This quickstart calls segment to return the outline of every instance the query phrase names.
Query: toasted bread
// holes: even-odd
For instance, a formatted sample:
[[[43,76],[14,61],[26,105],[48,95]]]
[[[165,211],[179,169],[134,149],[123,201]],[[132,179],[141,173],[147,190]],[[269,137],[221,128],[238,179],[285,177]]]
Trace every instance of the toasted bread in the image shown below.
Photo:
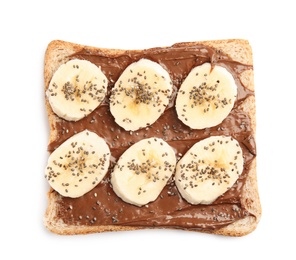
[[[232,40],[222,40],[178,43],[169,47],[155,48],[148,50],[125,50],[94,47],[88,46],[57,40],[52,41],[48,46],[45,54],[44,73],[44,90],[46,91],[53,75],[59,66],[74,58],[89,59],[93,62],[92,55],[96,55],[96,63],[99,63],[100,57],[118,59],[124,55],[131,54],[135,57],[139,56],[150,51],[165,50],[167,52],[174,51],[177,56],[179,48],[193,48],[196,46],[203,46],[209,49],[213,52],[223,56],[221,60],[225,60],[240,65],[245,66],[245,69],[238,71],[236,80],[249,94],[244,97],[236,106],[236,111],[241,111],[249,119],[248,134],[246,137],[255,147],[256,141],[256,114],[253,71],[253,61],[251,48],[247,40],[234,39]],[[66,212],[65,204],[61,202],[64,198],[50,187],[48,194],[48,204],[44,219],[45,226],[51,231],[58,234],[83,234],[99,232],[133,230],[147,228],[173,228],[231,236],[241,236],[246,235],[255,230],[260,220],[261,214],[261,207],[258,190],[256,164],[256,151],[251,150],[252,158],[246,168],[243,183],[238,197],[235,203],[241,207],[247,214],[227,223],[225,223],[214,228],[202,228],[202,225],[198,226],[168,225],[161,223],[158,225],[149,225],[137,224],[136,220],[134,224],[115,222],[104,222],[100,223],[100,219],[96,218],[96,222],[87,224],[83,223],[78,220],[70,220],[66,221],[63,212]],[[64,121],[53,112],[46,96],[45,97],[45,103],[48,115],[48,119],[50,130],[48,151],[51,152],[64,140],[59,140],[60,136],[59,123]],[[114,79],[109,78],[109,87],[113,87]],[[199,51],[195,56],[202,55]],[[214,60],[210,62],[222,62]],[[63,137],[65,140],[69,135]],[[231,131],[226,132],[231,135]],[[108,182],[108,176],[105,181]]]

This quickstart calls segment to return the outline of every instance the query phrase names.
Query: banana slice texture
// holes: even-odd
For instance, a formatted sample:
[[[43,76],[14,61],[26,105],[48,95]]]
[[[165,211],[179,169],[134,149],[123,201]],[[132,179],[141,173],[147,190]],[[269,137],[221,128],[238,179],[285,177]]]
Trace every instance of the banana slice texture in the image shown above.
[[[81,196],[93,189],[104,177],[107,173],[110,162],[110,151],[108,146],[104,140],[96,134],[87,130],[85,130],[71,137],[63,143],[49,156],[45,176],[52,188],[62,195],[66,197],[76,198]]]
[[[172,82],[168,73],[162,66],[155,62],[144,58],[131,64],[125,69],[115,84],[111,92],[110,101],[110,110],[115,119],[116,123],[127,131],[134,131],[148,126],[154,123],[162,114],[169,103],[172,92]]]
[[[211,63],[204,63],[204,64],[196,67],[190,72],[180,87],[176,100],[176,109],[179,119],[186,125],[194,129],[202,129],[215,126],[221,123],[228,115],[232,109],[237,95],[237,87],[234,79],[231,73],[229,72],[223,67],[216,65],[212,68]]]
[[[69,121],[77,121],[85,117],[93,111],[97,107],[98,107],[103,100],[106,94],[108,81],[101,69],[91,62],[84,60],[74,59],[60,66],[51,79],[48,89],[46,93],[50,104],[54,112],[60,117]]]
[[[227,136],[213,136],[196,143],[187,152],[179,161],[176,167],[175,182],[178,189],[183,198],[192,204],[210,204],[232,187],[242,172],[244,160],[243,159],[242,150],[237,140]]]
[[[157,198],[172,175],[175,169],[176,163],[175,153],[172,147],[160,138],[147,138],[149,139],[144,139],[136,143],[126,150],[119,159],[111,174],[111,182],[114,191],[123,201],[140,207],[153,201]]]

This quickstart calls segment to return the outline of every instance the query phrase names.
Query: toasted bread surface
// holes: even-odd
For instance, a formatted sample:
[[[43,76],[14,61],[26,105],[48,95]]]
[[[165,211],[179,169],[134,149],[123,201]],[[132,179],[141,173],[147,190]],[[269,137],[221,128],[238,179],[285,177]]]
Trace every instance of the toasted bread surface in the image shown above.
[[[230,224],[217,229],[209,230],[175,227],[168,227],[230,236],[241,236],[246,235],[255,230],[260,220],[261,214],[261,207],[258,190],[256,164],[256,155],[249,166],[248,173],[241,194],[241,204],[250,214],[243,218]],[[99,232],[133,230],[153,227],[130,225],[84,225],[74,222],[71,224],[65,223],[60,216],[60,212],[66,209],[61,208],[59,203],[61,196],[51,188],[48,193],[48,204],[44,219],[45,226],[51,231],[58,234],[68,235],[75,234],[83,234]],[[213,48],[216,52],[220,52],[226,55],[235,62],[247,65],[250,65],[250,69],[245,70],[239,75],[239,79],[246,89],[254,92],[254,79],[252,66],[253,64],[252,51],[248,41],[239,39],[232,39],[230,40],[202,41],[198,42],[187,42],[174,44],[172,47],[187,47],[201,45]],[[126,50],[102,48],[82,45],[58,40],[54,40],[49,44],[45,54],[44,67],[44,92],[48,87],[51,79],[56,70],[63,64],[70,60],[72,55],[86,48],[90,52],[101,53],[105,56],[116,57],[126,52]],[[256,116],[255,95],[253,94],[244,99],[237,108],[247,114],[250,120],[250,125],[252,140],[255,143],[256,131]],[[49,129],[50,127],[49,138],[49,144],[56,141],[58,136],[57,125],[61,119],[53,112],[46,97],[45,98],[45,103],[48,115]],[[144,50],[129,50],[134,53],[140,53]]]

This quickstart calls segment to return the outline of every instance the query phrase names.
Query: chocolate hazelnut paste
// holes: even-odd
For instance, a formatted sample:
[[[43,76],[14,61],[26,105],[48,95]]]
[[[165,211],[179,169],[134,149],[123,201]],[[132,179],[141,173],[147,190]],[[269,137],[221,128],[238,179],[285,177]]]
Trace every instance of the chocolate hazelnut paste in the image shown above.
[[[126,51],[117,55],[107,55],[101,52],[86,47],[68,57],[88,60],[100,67],[109,80],[108,91],[105,99],[99,107],[86,117],[76,122],[71,122],[61,119],[56,124],[58,135],[55,141],[48,145],[49,152],[53,151],[68,138],[74,134],[87,129],[96,133],[104,139],[110,148],[111,154],[111,162],[109,170],[104,179],[92,190],[83,196],[75,199],[61,196],[58,202],[58,215],[66,224],[85,225],[123,225],[142,227],[163,227],[203,230],[211,230],[220,228],[252,214],[241,205],[241,195],[250,164],[256,155],[255,141],[250,126],[250,119],[246,113],[237,108],[246,98],[254,93],[243,86],[238,76],[245,70],[252,69],[252,65],[247,65],[234,61],[229,57],[218,50],[201,45],[186,47],[181,44],[176,44],[170,47],[149,49],[141,51]],[[193,144],[212,135],[224,135],[231,136],[238,140],[243,151],[244,161],[244,170],[234,186],[210,205],[192,205],[182,198],[175,185],[173,176],[169,181],[156,200],[142,207],[138,207],[122,201],[113,191],[110,181],[110,174],[116,162],[124,151],[139,140],[150,137],[158,137],[162,138],[175,149],[177,159],[181,158]],[[155,123],[137,131],[126,131],[116,124],[109,108],[109,101],[110,91],[124,69],[130,64],[142,58],[146,58],[158,63],[168,71],[173,83],[173,94],[169,104],[165,111]],[[185,125],[178,119],[175,107],[176,94],[182,82],[193,68],[206,62],[210,62],[213,67],[216,63],[226,68],[233,76],[238,88],[238,95],[234,107],[231,112],[223,122],[217,126],[200,130],[194,130]]]

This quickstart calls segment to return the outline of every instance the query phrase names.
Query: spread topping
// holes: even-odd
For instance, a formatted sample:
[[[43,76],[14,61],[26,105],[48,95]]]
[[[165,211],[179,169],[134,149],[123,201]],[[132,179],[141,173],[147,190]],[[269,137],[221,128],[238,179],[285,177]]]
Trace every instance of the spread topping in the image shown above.
[[[242,189],[249,171],[249,166],[256,154],[256,149],[248,115],[238,107],[246,98],[254,93],[243,86],[239,78],[240,74],[246,70],[252,69],[252,65],[246,65],[233,61],[226,55],[214,49],[202,45],[187,47],[178,44],[171,47],[147,49],[142,51],[126,51],[117,55],[109,56],[99,51],[95,51],[91,48],[85,47],[68,58],[73,59],[87,60],[97,65],[107,77],[108,81],[107,93],[105,98],[97,108],[85,117],[78,121],[69,121],[62,119],[58,120],[55,126],[57,133],[56,140],[51,142],[48,146],[48,150],[52,152],[73,135],[87,129],[102,137],[109,146],[111,154],[111,160],[109,169],[102,181],[89,192],[78,198],[60,197],[58,215],[66,224],[99,225],[106,225],[151,226],[199,229],[214,229],[222,227],[251,214],[243,208],[240,201]],[[233,186],[221,196],[212,203],[207,205],[193,205],[186,201],[179,192],[175,184],[174,173],[169,179],[156,200],[140,208],[134,205],[125,202],[115,194],[110,179],[112,170],[119,158],[127,149],[140,140],[152,137],[161,138],[173,148],[178,160],[197,142],[209,137],[218,135],[231,136],[237,140],[242,150],[244,161],[244,169]],[[148,59],[159,64],[168,72],[173,84],[171,98],[163,113],[154,123],[134,131],[121,128],[116,122],[110,111],[110,97],[113,86],[127,66],[143,58]],[[213,69],[216,64],[223,67],[231,73],[237,86],[237,94],[233,108],[225,119],[218,125],[201,129],[192,129],[179,119],[175,108],[177,93],[182,83],[192,69],[205,63],[210,63]]]

